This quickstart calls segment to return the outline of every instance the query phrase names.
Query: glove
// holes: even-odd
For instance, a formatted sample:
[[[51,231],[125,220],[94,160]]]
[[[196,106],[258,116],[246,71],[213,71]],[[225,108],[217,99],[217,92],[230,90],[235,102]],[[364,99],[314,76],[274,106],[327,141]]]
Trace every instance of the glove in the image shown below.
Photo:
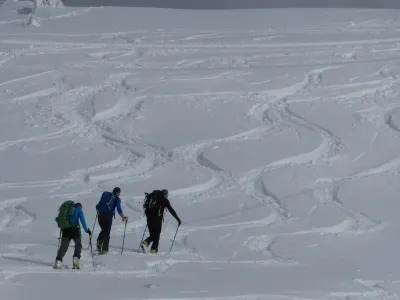
[[[182,223],[180,219],[176,220],[178,221],[178,226],[181,226],[181,222]]]
[[[92,234],[92,233],[90,229],[88,229],[87,232],[89,235],[90,237]]]
[[[127,216],[123,216],[125,217],[121,219],[126,222],[128,221],[128,217]]]

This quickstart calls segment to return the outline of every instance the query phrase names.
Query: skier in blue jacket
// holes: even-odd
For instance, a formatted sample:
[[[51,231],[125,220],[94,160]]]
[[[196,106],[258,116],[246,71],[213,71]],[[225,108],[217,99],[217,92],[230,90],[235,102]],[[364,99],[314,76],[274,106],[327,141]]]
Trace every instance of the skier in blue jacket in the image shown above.
[[[98,236],[97,241],[97,247],[98,251],[102,254],[108,254],[111,228],[112,228],[113,216],[115,219],[115,208],[123,221],[128,222],[128,217],[124,215],[121,206],[121,200],[120,198],[121,190],[119,187],[115,187],[112,192],[104,191],[99,202],[96,206],[96,208],[98,215],[98,221],[101,231]]]
[[[61,244],[57,254],[55,268],[57,269],[61,269],[63,257],[64,257],[68,249],[71,240],[73,239],[75,244],[75,249],[73,257],[73,269],[80,269],[79,262],[81,255],[82,245],[81,238],[81,234],[79,222],[81,223],[85,232],[91,236],[91,230],[87,226],[81,204],[77,202],[74,206],[74,212],[72,216],[71,222],[73,226],[62,230]],[[58,223],[58,217],[54,220]]]

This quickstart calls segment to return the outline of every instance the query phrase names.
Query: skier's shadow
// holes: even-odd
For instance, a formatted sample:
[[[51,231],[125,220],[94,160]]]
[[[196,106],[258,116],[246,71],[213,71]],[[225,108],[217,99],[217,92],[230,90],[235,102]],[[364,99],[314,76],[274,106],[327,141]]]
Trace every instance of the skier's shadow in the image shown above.
[[[35,1],[33,0],[19,0],[11,2],[9,1],[4,0],[0,0],[0,7],[2,7],[2,5],[8,5],[10,9],[15,9],[19,15],[28,15],[33,13],[36,11],[37,5]]]
[[[32,259],[23,258],[17,257],[11,257],[2,255],[1,257],[7,260],[20,262],[31,263],[45,266],[49,266],[51,267],[53,266],[53,262],[49,262]]]
[[[22,15],[28,15],[34,12],[34,9],[30,7],[25,7],[17,9],[17,12]]]

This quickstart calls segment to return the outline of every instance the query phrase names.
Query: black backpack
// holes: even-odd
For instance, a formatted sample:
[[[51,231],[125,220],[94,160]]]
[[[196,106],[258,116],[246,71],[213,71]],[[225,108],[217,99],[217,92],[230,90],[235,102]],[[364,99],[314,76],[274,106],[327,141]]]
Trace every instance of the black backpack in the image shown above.
[[[144,201],[143,207],[146,215],[159,216],[161,216],[163,212],[163,208],[161,204],[161,197],[164,197],[161,191],[157,190],[156,190],[149,194],[147,193],[144,194],[146,195]]]

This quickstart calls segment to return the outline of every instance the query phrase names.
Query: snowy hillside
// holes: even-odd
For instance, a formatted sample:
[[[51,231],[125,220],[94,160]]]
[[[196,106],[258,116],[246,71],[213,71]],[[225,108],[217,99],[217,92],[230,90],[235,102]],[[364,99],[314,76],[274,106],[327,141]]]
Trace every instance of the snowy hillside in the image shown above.
[[[295,299],[313,300],[398,299],[400,291],[399,235],[400,105],[400,29],[399,12],[394,10],[286,9],[270,10],[194,11],[141,8],[40,8],[36,9],[37,24],[27,22],[30,4],[6,2],[0,10],[0,296],[5,300],[84,299],[108,300],[159,299],[211,300],[220,299]],[[57,250],[59,232],[54,220],[61,202],[71,199],[82,203],[88,225],[92,228],[95,218],[95,207],[102,192],[120,186],[124,212],[130,218],[127,226],[124,254],[120,254],[125,225],[118,216],[113,222],[110,255],[94,257],[94,270],[87,235],[83,235],[82,270],[56,270],[52,268]],[[182,220],[172,252],[168,254],[177,226],[169,213],[164,222],[159,255],[137,254],[137,250],[145,227],[141,206],[145,192],[169,188],[171,203]],[[72,266],[73,241],[63,263]],[[100,233],[96,224],[94,236]]]

